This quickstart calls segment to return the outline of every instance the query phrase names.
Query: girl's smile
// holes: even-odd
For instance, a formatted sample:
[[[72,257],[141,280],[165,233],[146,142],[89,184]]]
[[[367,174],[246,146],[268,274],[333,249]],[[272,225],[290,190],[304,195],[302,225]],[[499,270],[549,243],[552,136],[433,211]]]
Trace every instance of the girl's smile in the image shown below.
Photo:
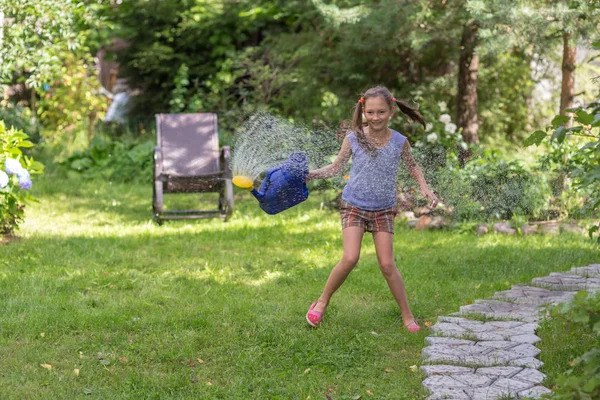
[[[366,99],[364,114],[372,134],[386,129],[390,119],[394,114],[394,110],[391,108],[383,97],[373,97]]]

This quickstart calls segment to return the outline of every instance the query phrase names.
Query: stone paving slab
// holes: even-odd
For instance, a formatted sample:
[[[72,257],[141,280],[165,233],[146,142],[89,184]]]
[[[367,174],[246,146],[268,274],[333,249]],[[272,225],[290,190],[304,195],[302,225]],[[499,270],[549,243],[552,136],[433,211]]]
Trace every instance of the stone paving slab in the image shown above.
[[[482,400],[506,398],[538,398],[552,391],[540,385],[545,377],[538,369],[544,364],[536,358],[541,351],[532,345],[541,339],[534,333],[538,326],[537,321],[543,317],[544,306],[570,301],[577,291],[586,290],[591,292],[600,290],[600,264],[591,264],[587,266],[574,268],[568,273],[552,273],[548,276],[532,279],[532,285],[515,285],[509,290],[498,292],[490,299],[478,300],[473,304],[460,307],[460,311],[449,316],[440,316],[432,329],[436,335],[425,338],[427,345],[422,352],[423,361],[431,364],[420,367],[427,377],[422,384],[431,392],[427,400],[453,399],[458,400]],[[501,320],[481,321],[465,318],[465,314],[474,314]]]
[[[550,393],[550,390],[540,385],[536,385],[523,390],[512,389],[505,387],[491,386],[472,389],[456,389],[440,387],[431,390],[431,394],[426,400],[445,400],[449,399],[454,400],[489,400],[504,399],[508,397],[520,399],[527,398],[537,399],[546,393]]]
[[[534,322],[542,318],[540,311],[537,307],[525,304],[518,304],[494,300],[476,300],[474,304],[472,304],[460,307],[460,311],[455,315],[476,314],[487,317],[500,319],[504,318],[529,322]]]
[[[536,278],[532,279],[532,284],[537,286],[544,287],[554,290],[585,290],[593,292],[600,290],[600,277],[586,277],[581,275],[562,273],[551,273],[549,276]]]
[[[539,325],[535,323],[529,323],[517,321],[475,321],[460,317],[442,316],[438,318],[438,323],[432,326],[432,331],[441,336],[460,338],[483,341],[488,341],[503,340],[520,343],[535,343],[541,339],[534,334]]]
[[[592,264],[587,266],[581,267],[577,267],[571,268],[570,273],[572,274],[581,275],[587,277],[600,277],[600,264]]]
[[[535,358],[541,351],[533,345],[524,343],[514,344],[514,347],[500,348],[496,348],[484,345],[485,342],[478,342],[471,345],[432,345],[425,347],[422,351],[422,358],[424,362],[431,363],[448,363],[461,366],[517,366],[533,368],[538,368],[544,364]]]
[[[533,306],[539,306],[548,304],[552,305],[570,301],[576,292],[577,291],[561,291],[551,290],[544,288],[529,286],[514,285],[510,290],[501,291],[495,293],[492,299],[508,301],[518,304],[525,304]]]

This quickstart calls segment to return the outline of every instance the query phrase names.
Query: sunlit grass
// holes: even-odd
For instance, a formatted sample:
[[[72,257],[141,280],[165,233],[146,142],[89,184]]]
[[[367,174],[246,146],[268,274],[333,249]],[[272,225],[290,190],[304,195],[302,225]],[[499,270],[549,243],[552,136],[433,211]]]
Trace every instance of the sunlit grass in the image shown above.
[[[209,220],[168,222],[159,227],[151,221],[151,185],[119,185],[100,182],[58,182],[49,177],[35,183],[34,192],[41,202],[27,206],[27,218],[18,234],[22,238],[0,248],[0,366],[0,392],[3,398],[73,398],[88,393],[99,398],[277,398],[286,399],[367,397],[397,399],[414,399],[422,396],[421,375],[409,367],[420,364],[420,354],[427,331],[411,336],[402,327],[400,314],[378,269],[371,236],[365,236],[361,261],[334,298],[321,328],[312,330],[303,319],[309,304],[317,298],[331,269],[342,255],[339,213],[320,207],[327,194],[312,193],[309,201],[276,216],[265,215],[246,191],[236,191],[235,215],[231,221]],[[405,280],[412,309],[420,322],[435,322],[438,315],[447,315],[465,304],[536,277],[597,261],[597,246],[584,237],[564,236],[513,237],[415,231],[398,224],[395,240],[395,259]],[[172,207],[193,205],[199,197],[189,196],[173,199]],[[202,207],[216,207],[216,201],[204,198]]]

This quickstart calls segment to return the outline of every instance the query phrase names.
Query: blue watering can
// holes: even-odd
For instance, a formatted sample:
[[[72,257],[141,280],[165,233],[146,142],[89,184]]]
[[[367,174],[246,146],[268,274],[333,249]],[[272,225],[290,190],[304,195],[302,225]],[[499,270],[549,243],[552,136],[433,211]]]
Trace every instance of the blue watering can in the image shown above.
[[[235,176],[232,181],[236,185],[250,190],[254,197],[259,201],[259,205],[262,210],[271,215],[279,213],[304,201],[308,198],[308,190],[305,180],[308,174],[308,160],[306,154],[302,152],[292,152],[288,158],[288,160],[279,165],[268,170],[265,177],[258,190],[254,188],[250,179],[243,176]]]

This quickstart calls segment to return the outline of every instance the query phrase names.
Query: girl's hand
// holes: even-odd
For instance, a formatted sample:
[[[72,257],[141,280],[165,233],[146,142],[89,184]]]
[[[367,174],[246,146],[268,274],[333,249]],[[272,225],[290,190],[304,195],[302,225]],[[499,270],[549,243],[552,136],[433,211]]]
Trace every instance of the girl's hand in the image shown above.
[[[426,198],[430,200],[429,207],[433,209],[434,208],[436,208],[439,202],[438,198],[430,189],[426,188],[427,189],[421,189],[421,194]]]
[[[313,171],[309,171],[307,177],[305,179],[305,183],[310,181],[314,179],[314,175]]]

